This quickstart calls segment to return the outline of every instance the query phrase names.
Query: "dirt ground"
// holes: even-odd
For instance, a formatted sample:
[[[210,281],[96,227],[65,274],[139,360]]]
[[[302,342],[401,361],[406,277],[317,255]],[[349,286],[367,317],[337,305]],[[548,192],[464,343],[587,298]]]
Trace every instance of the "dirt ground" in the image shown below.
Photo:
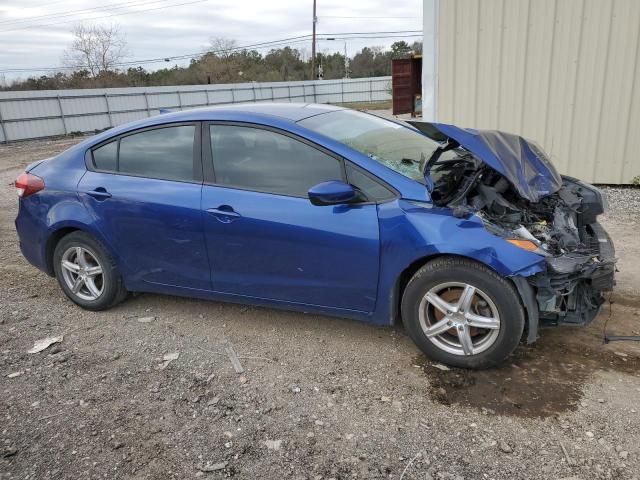
[[[66,300],[55,280],[31,267],[20,255],[13,224],[18,204],[12,182],[27,163],[62,151],[78,139],[62,139],[0,146],[0,479],[148,478],[329,479],[371,478],[416,479],[639,479],[640,471],[640,343],[603,343],[603,332],[640,335],[640,211],[618,215],[615,204],[603,221],[616,243],[620,258],[617,291],[596,321],[587,328],[544,329],[537,344],[519,349],[503,368],[481,372],[440,369],[418,352],[401,327],[381,328],[352,321],[229,304],[145,294],[133,297],[110,312],[89,313]],[[37,339],[62,334],[65,340],[36,355],[27,353]],[[224,349],[232,345],[245,371],[237,374]],[[164,354],[179,352],[179,357],[162,368]]]

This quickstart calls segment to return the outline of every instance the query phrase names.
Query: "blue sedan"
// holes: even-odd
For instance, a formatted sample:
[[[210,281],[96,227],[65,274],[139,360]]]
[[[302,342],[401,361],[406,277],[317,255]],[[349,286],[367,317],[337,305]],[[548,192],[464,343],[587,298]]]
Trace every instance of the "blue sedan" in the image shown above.
[[[421,350],[430,358],[458,367],[483,368],[501,363],[522,340],[536,341],[539,323],[585,325],[594,318],[603,302],[603,292],[612,289],[615,258],[611,241],[596,219],[607,206],[600,192],[590,185],[558,174],[539,146],[518,136],[497,131],[479,131],[442,124],[395,121],[344,108],[309,104],[246,104],[165,114],[114,128],[86,140],[55,157],[32,163],[16,181],[20,202],[16,224],[22,253],[31,264],[57,279],[67,298],[89,311],[107,309],[124,300],[130,292],[153,292],[329,314],[385,325],[400,321]]]

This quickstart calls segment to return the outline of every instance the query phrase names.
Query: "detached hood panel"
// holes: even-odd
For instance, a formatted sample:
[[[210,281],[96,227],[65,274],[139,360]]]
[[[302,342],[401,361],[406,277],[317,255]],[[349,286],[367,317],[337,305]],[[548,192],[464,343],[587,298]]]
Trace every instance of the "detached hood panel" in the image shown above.
[[[559,190],[563,182],[557,171],[541,148],[534,143],[517,135],[494,130],[480,130],[460,128],[452,125],[437,123],[416,122],[410,121],[409,123],[426,135],[435,140],[441,142],[448,138],[453,140],[476,157],[504,176],[514,187],[521,196],[532,202],[537,202],[544,197],[554,193]]]

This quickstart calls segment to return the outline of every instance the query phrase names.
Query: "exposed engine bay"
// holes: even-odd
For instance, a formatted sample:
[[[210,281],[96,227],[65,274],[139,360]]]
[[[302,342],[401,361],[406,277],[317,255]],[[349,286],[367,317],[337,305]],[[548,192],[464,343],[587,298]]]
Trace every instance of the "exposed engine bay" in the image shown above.
[[[614,284],[615,256],[612,242],[597,220],[597,216],[604,212],[606,201],[597,188],[570,177],[558,177],[559,189],[534,201],[523,197],[506,177],[472,154],[457,148],[457,158],[432,162],[428,169],[431,181],[431,196],[435,205],[452,208],[456,216],[479,215],[488,230],[514,244],[544,256],[548,272],[527,278],[528,283],[534,287],[540,319],[559,324],[586,324],[595,318],[604,300],[604,292],[612,289]]]

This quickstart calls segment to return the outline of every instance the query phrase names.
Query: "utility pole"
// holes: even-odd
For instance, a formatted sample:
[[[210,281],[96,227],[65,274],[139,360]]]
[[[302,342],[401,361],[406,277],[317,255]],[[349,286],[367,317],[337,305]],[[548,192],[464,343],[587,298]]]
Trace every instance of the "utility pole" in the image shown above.
[[[347,44],[345,39],[344,41],[344,59],[345,77],[346,79],[350,78],[349,65],[349,59],[347,55]]]
[[[314,80],[316,79],[315,67],[316,55],[316,25],[317,21],[316,10],[316,0],[313,0],[313,15],[312,38],[312,51],[311,74],[311,79]]]
[[[345,74],[344,78],[350,78],[349,67],[349,60],[347,54],[347,46],[346,39],[342,39],[344,43],[344,66]],[[336,41],[340,39],[333,37],[329,37],[324,40],[332,41]]]

